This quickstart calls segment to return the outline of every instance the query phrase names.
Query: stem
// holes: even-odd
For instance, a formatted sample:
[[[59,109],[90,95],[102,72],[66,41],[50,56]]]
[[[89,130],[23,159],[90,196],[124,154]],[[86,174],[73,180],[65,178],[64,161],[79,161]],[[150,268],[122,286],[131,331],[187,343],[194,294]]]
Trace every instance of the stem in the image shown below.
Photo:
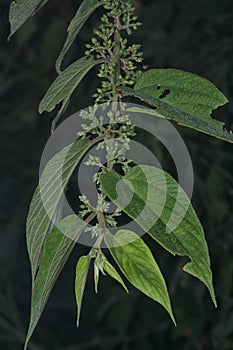
[[[101,227],[102,228],[106,228],[104,229],[108,228],[106,226],[104,214],[102,212],[98,211],[97,213],[97,217],[100,225]]]
[[[112,104],[112,109],[113,115],[117,116],[116,115],[119,99],[119,92],[117,91],[118,79],[118,78],[120,74],[120,24],[119,16],[116,16],[114,22],[115,28],[114,43],[114,47],[112,60],[115,64],[114,76],[113,81],[113,92],[114,92]],[[112,171],[113,165],[113,163],[111,159],[114,155],[110,153],[108,157],[107,167],[108,171]],[[110,140],[113,144],[114,140],[114,133],[111,133],[111,140]],[[112,126],[112,130],[114,131],[114,126]]]
[[[109,111],[108,127],[106,131],[104,139],[107,143],[105,145],[107,166],[102,167],[102,172],[111,171],[116,163],[127,166],[127,162],[125,156],[127,152],[129,143],[129,138],[134,135],[131,129],[131,124],[128,115],[123,115],[122,110],[118,104],[122,97],[122,87],[131,86],[137,79],[137,64],[142,61],[142,55],[139,51],[139,45],[130,45],[122,33],[123,31],[130,35],[132,31],[137,29],[140,24],[137,19],[134,13],[134,7],[130,0],[118,0],[110,2],[107,0],[103,0],[104,9],[107,11],[101,18],[101,23],[94,33],[97,36],[91,40],[91,43],[86,45],[87,49],[86,53],[87,57],[95,54],[96,62],[100,64],[98,76],[103,79],[100,86],[94,95],[96,104],[103,103],[111,103],[111,112]],[[91,208],[87,208],[97,214],[97,227],[107,229],[105,221],[106,213],[99,213],[97,209]],[[101,194],[98,198],[98,204],[106,198],[98,181],[98,176],[94,179],[100,187]],[[98,236],[95,245],[99,246],[103,237],[101,229],[96,231]],[[117,127],[119,120],[130,127]],[[94,143],[100,141],[95,138]],[[123,157],[123,162],[118,158]],[[114,220],[114,213],[111,218]]]
[[[113,102],[118,102],[118,93],[116,93],[116,89],[118,81],[118,78],[120,74],[120,32],[119,25],[120,23],[119,16],[116,16],[114,22],[115,27],[114,44],[114,49],[113,54],[114,52],[113,60],[115,63],[115,69],[113,83],[113,89],[114,93]]]
[[[107,230],[107,228],[104,215],[102,212],[98,211],[97,214],[97,218],[101,228],[104,228],[102,229]],[[104,236],[104,233],[102,233],[97,239],[93,247],[94,248],[99,248]]]

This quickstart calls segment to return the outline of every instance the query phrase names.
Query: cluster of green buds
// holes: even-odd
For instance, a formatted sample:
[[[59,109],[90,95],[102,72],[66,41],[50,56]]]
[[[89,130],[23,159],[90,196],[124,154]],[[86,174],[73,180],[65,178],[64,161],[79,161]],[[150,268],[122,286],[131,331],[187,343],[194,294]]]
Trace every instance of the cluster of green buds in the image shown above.
[[[97,206],[96,208],[92,207],[86,195],[79,196],[79,199],[82,204],[80,206],[80,213],[81,217],[85,217],[88,214],[94,212],[98,213],[99,212],[106,214],[104,215],[106,226],[107,227],[116,227],[117,223],[116,218],[120,216],[122,213],[120,209],[118,208],[112,213],[108,213],[110,207],[110,203],[105,200],[105,196],[101,193],[98,193]],[[103,229],[98,221],[96,224],[92,226],[88,226],[85,230],[85,232],[90,232],[93,239],[103,234]]]
[[[108,12],[102,16],[100,26],[94,30],[95,37],[91,39],[91,43],[86,45],[87,49],[86,54],[88,56],[92,55],[97,59],[103,59],[98,75],[102,80],[101,85],[94,96],[97,103],[102,103],[107,101],[111,101],[118,90],[120,86],[130,86],[134,84],[140,72],[138,72],[138,65],[143,61],[142,54],[140,51],[140,45],[130,45],[126,36],[131,34],[133,30],[136,30],[141,24],[138,19],[134,14],[135,9],[131,2],[122,0],[112,1],[104,0],[104,7]]]
[[[85,164],[89,166],[96,166],[100,169],[94,174],[93,182],[100,187],[99,178],[102,173],[111,170],[116,166],[120,166],[124,174],[130,168],[131,160],[127,160],[127,152],[130,147],[130,139],[135,136],[134,127],[127,113],[125,104],[121,102],[121,87],[125,87],[134,85],[141,71],[138,69],[143,60],[140,50],[140,45],[130,44],[127,37],[142,24],[138,20],[135,14],[135,8],[130,0],[114,0],[116,1],[103,0],[103,5],[106,12],[101,18],[101,23],[98,28],[94,30],[95,37],[91,39],[91,43],[86,45],[87,49],[86,56],[92,56],[97,60],[102,60],[98,75],[101,79],[101,85],[97,90],[94,96],[95,100],[94,106],[81,113],[84,122],[82,126],[82,130],[79,136],[84,136],[88,133],[99,136],[104,135],[104,140],[98,144],[97,148],[105,151],[106,158],[104,163],[96,156],[90,155]],[[111,214],[108,213],[109,205],[99,187],[99,191],[96,206],[92,208],[86,196],[80,196],[82,215],[83,217],[94,211],[104,213],[104,219],[107,227],[115,227],[117,224],[116,218],[122,214],[118,209]],[[91,232],[92,238],[101,235],[101,226],[99,221],[91,228],[86,228]],[[107,116],[108,122],[104,123],[103,115]]]
[[[97,145],[97,150],[104,150],[106,154],[106,165],[102,164],[101,160],[97,156],[89,155],[88,159],[84,164],[88,166],[96,166],[102,169],[102,171],[95,174],[93,181],[99,184],[99,175],[106,170],[112,170],[115,164],[120,164],[124,173],[125,173],[129,166],[130,161],[127,160],[127,152],[130,148],[130,142],[132,137],[135,136],[134,126],[131,121],[128,114],[126,112],[126,106],[123,102],[118,104],[118,109],[114,113],[111,109],[112,103],[106,103],[103,105],[99,106],[99,110],[107,115],[109,124],[106,126],[102,126],[103,122],[103,115],[97,116],[93,112],[97,105],[91,110],[90,118],[88,118],[89,110],[81,113],[82,117],[85,119],[89,119],[89,125],[85,124],[82,125],[83,131],[79,133],[79,136],[85,135],[85,130],[91,130],[91,133],[98,135],[105,133],[104,140]]]

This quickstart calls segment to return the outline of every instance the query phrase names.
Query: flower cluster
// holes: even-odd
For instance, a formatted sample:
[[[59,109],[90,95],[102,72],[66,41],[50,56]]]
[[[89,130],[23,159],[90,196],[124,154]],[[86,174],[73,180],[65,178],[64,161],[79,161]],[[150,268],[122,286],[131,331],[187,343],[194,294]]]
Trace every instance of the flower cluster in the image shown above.
[[[93,31],[96,37],[92,38],[91,43],[86,45],[87,49],[86,54],[87,56],[94,55],[96,59],[101,59],[103,62],[100,67],[98,75],[102,80],[101,84],[94,96],[97,103],[112,100],[114,95],[121,86],[132,86],[140,73],[138,70],[138,64],[143,61],[142,54],[140,51],[140,45],[130,44],[124,34],[129,35],[141,25],[134,13],[134,7],[130,1],[112,1],[104,0],[104,7],[108,12],[102,16],[100,26]]]
[[[87,110],[80,113],[85,122],[82,126],[82,130],[79,136],[85,136],[87,133],[93,135],[104,136],[102,141],[98,144],[97,148],[105,152],[105,161],[94,155],[90,155],[85,165],[92,166],[96,166],[100,169],[94,175],[93,180],[99,188],[98,198],[95,208],[91,208],[90,204],[86,196],[81,196],[80,199],[82,203],[81,207],[83,216],[92,212],[100,212],[104,213],[104,219],[107,227],[117,227],[117,217],[121,215],[121,211],[117,209],[111,214],[108,213],[109,205],[100,188],[100,177],[104,172],[113,170],[117,165],[125,174],[131,166],[132,161],[127,158],[127,153],[130,148],[130,140],[135,134],[134,128],[128,115],[126,105],[120,101],[123,95],[122,88],[134,85],[138,77],[141,72],[138,68],[143,60],[139,45],[129,43],[128,36],[141,25],[134,13],[136,12],[131,0],[117,0],[115,1],[103,0],[103,4],[106,11],[101,18],[101,23],[98,28],[94,30],[95,37],[92,38],[90,43],[86,45],[86,56],[94,56],[95,60],[100,60],[100,66],[98,77],[101,78],[101,85],[97,90],[94,96],[95,100],[95,105]],[[99,221],[91,228],[86,229],[91,232],[93,237],[101,236],[101,225]]]

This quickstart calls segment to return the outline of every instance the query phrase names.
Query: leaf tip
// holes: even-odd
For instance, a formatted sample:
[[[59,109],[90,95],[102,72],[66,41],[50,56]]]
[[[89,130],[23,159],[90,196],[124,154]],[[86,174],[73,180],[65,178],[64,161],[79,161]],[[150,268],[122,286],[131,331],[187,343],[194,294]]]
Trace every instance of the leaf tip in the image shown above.
[[[60,56],[59,56],[55,64],[55,68],[57,73],[60,74],[61,74],[61,63]]]
[[[126,293],[129,295],[130,293],[128,289],[123,280],[121,281],[123,282],[122,285]]]
[[[76,327],[79,328],[80,322],[80,311],[78,311],[76,325]]]
[[[218,306],[214,291],[212,289],[210,292],[211,298],[215,308],[219,307]]]
[[[170,316],[175,327],[177,327],[177,324],[173,313],[171,310]]]
[[[23,350],[27,350],[29,341],[30,339],[29,335],[27,333],[27,337],[26,337],[24,345]]]
[[[16,33],[17,29],[17,28],[14,27],[10,19],[10,32],[7,38],[7,42],[9,42],[13,35]],[[9,12],[9,16],[10,18],[10,14]],[[12,4],[11,5],[12,7]]]
[[[39,115],[40,113],[41,115],[44,111],[44,109],[42,105],[40,104],[38,108]]]
[[[175,318],[172,308],[170,301],[169,299],[169,304],[166,306],[162,304],[160,305],[164,306],[170,317],[175,327],[177,327],[176,319]]]
[[[11,33],[10,33],[7,38],[7,42],[10,42],[10,40],[13,34]]]

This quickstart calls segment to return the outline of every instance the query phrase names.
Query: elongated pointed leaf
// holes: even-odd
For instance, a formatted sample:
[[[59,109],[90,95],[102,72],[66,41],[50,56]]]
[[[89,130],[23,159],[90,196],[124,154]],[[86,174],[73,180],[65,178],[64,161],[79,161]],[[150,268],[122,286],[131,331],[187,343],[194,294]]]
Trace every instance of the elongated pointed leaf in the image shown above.
[[[216,301],[213,286],[208,249],[202,226],[186,194],[176,181],[167,173],[160,169],[150,166],[142,165],[133,167],[121,181],[124,185],[120,193],[118,183],[120,179],[119,175],[111,172],[102,175],[101,180],[101,186],[105,194],[119,207],[133,219],[160,244],[171,253],[175,255],[184,255],[189,257],[192,261],[184,266],[183,270],[200,279],[208,288],[213,301],[216,307]],[[133,191],[132,201],[125,206],[122,204],[127,203],[129,195]]]
[[[135,85],[134,89],[125,89],[129,93],[157,108],[153,110],[137,108],[130,109],[134,112],[141,112],[176,121],[178,124],[195,129],[204,133],[229,142],[233,142],[233,136],[223,128],[224,123],[211,117],[211,111],[228,102],[227,98],[209,81],[192,73],[174,69],[153,69],[142,74]]]
[[[11,27],[10,32],[8,39],[9,40],[14,33],[31,17],[42,7],[49,1],[47,0],[17,0],[12,2],[10,6],[9,17]]]
[[[121,284],[127,293],[129,293],[129,292],[123,280],[115,268],[106,260],[105,259],[103,267],[105,272],[111,277]]]
[[[24,349],[26,350],[27,345],[38,322],[51,292],[55,283],[75,244],[75,240],[71,239],[71,237],[77,238],[85,227],[84,223],[80,226],[80,221],[76,215],[72,215],[67,217],[54,226],[47,239],[44,247],[39,269],[36,278],[32,291],[31,310],[30,322],[27,336]]]
[[[138,235],[131,231],[127,230],[119,230],[114,237],[108,233],[105,236],[105,241],[114,259],[117,263],[121,270],[130,282],[138,289],[148,296],[162,305],[166,309],[174,323],[175,322],[165,281],[161,272],[148,247]],[[126,243],[130,240],[130,243]]]
[[[95,10],[97,8],[103,4],[103,1],[97,0],[84,0],[81,4],[73,19],[71,21],[68,27],[67,32],[68,33],[67,37],[60,54],[56,62],[56,69],[59,74],[60,70],[61,64],[67,52],[76,38],[85,22]]]
[[[75,287],[75,291],[77,307],[77,328],[79,325],[81,308],[83,296],[84,291],[90,262],[91,259],[90,256],[82,256],[79,260],[76,267],[76,274]]]
[[[75,143],[66,147],[51,159],[46,166],[41,176],[39,185],[36,189],[31,202],[26,225],[26,229],[27,247],[30,259],[32,275],[32,280],[34,281],[40,258],[41,250],[45,239],[50,227],[52,217],[53,217],[60,200],[63,192],[68,182],[70,177],[84,154],[93,144],[88,138],[73,142]]]
[[[91,68],[93,68],[97,63],[93,58],[89,58],[83,57],[76,61],[65,69],[55,80],[43,98],[39,106],[39,113],[46,111],[50,112],[54,109],[56,105],[63,101],[64,106],[76,88],[81,81]]]

